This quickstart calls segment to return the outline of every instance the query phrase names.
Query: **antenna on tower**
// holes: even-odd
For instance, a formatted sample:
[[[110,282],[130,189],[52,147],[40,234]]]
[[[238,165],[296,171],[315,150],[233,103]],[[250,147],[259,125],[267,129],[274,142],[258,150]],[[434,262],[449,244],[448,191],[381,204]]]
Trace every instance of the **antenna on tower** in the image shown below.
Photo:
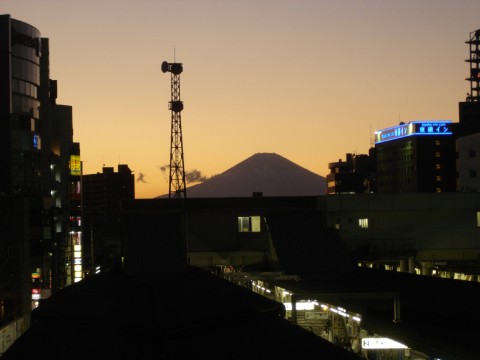
[[[180,99],[180,75],[183,70],[183,65],[180,63],[169,63],[165,61],[161,64],[161,69],[163,73],[170,72],[171,74],[171,100],[169,103],[169,110],[171,110],[171,132],[170,155],[169,178],[169,198],[186,198],[185,173],[184,163],[183,142],[181,119],[181,112],[183,109],[183,103]]]

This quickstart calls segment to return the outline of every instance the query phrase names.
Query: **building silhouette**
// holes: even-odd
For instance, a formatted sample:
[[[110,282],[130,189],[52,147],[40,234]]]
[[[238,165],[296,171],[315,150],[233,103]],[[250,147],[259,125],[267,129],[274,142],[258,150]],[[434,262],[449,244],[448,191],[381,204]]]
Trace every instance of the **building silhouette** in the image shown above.
[[[9,209],[9,214],[0,220],[3,234],[0,238],[0,299],[2,306],[0,321],[21,321],[24,326],[28,325],[30,311],[38,302],[72,282],[74,268],[70,257],[73,253],[72,234],[76,234],[77,242],[81,241],[80,227],[72,228],[71,216],[79,206],[72,197],[72,189],[80,179],[80,145],[73,142],[72,106],[57,104],[57,81],[50,79],[49,39],[41,37],[40,31],[33,26],[5,14],[0,16],[0,165],[2,172],[0,179],[0,202],[3,210]],[[71,169],[74,162],[78,167],[74,175]],[[76,157],[77,161],[72,161],[72,156]]]
[[[85,272],[92,274],[99,271],[112,270],[120,266],[121,246],[120,237],[120,201],[135,198],[135,188],[134,175],[128,166],[124,164],[119,164],[117,173],[113,167],[103,167],[102,172],[95,174],[83,174],[82,179],[82,209],[84,250],[83,255],[85,263]]]
[[[330,173],[326,175],[327,186],[327,194],[333,194],[348,193],[352,194],[361,193],[372,193],[376,192],[376,167],[375,148],[371,148],[368,155],[364,154],[355,154],[347,153],[345,161],[340,160],[337,162],[328,163]]]
[[[182,358],[211,352],[212,347],[226,351],[232,348],[239,349],[231,354],[231,358],[242,358],[251,352],[283,358],[314,352],[327,358],[348,359],[355,353],[377,359],[411,357],[419,359],[437,358],[455,360],[474,358],[478,352],[475,340],[478,336],[478,314],[472,312],[480,286],[478,282],[457,280],[441,277],[440,273],[454,274],[463,269],[473,276],[478,276],[478,256],[480,248],[474,244],[478,226],[470,220],[477,217],[478,196],[464,193],[401,193],[284,197],[145,199],[123,200],[121,208],[121,225],[125,264],[122,271],[102,273],[67,287],[35,309],[32,315],[33,325],[4,355],[6,359],[31,356],[40,343],[47,351],[37,356],[67,353],[74,359],[93,353],[150,357],[154,354],[170,358]],[[365,342],[375,338],[379,341],[394,340],[407,348],[365,348]],[[73,335],[84,345],[73,351],[66,345]],[[362,259],[357,250],[367,248],[370,257]],[[337,344],[336,351],[328,346],[328,341]],[[213,273],[236,285],[216,278]],[[190,344],[177,348],[171,344]],[[356,266],[360,258],[363,266]]]

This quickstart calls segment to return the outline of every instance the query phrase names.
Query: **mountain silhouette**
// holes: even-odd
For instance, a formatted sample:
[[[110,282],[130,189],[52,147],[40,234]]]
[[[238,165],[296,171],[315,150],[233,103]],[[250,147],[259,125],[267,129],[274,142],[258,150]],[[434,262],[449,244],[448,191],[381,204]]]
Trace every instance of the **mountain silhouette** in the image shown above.
[[[206,197],[251,197],[254,192],[260,192],[264,196],[309,196],[324,195],[326,192],[326,178],[306,169],[275,153],[257,153],[222,173],[218,175],[213,176],[202,183],[187,187],[187,198]],[[164,197],[169,195],[159,196]]]

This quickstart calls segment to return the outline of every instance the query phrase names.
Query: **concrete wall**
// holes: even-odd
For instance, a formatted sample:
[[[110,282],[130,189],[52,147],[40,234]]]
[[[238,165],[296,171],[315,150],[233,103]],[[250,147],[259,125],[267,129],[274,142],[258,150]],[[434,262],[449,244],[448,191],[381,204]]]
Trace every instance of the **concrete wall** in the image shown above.
[[[327,225],[332,228],[337,227],[342,239],[346,244],[349,251],[386,252],[390,251],[413,250],[417,252],[417,256],[433,260],[457,260],[480,259],[480,228],[477,223],[477,214],[480,210],[480,194],[474,193],[413,193],[411,194],[368,194],[346,195],[330,195],[321,200],[321,206],[325,208]],[[358,219],[368,219],[368,228],[360,228]]]

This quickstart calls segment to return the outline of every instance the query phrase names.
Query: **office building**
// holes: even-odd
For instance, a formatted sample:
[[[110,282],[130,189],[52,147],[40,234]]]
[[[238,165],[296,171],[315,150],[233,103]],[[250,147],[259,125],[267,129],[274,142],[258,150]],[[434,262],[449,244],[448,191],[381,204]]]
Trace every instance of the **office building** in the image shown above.
[[[457,191],[464,192],[480,192],[480,133],[477,133],[460,137],[456,140],[457,155],[456,165],[457,167]]]
[[[413,122],[375,131],[375,145],[377,161],[377,193],[446,192],[455,191],[456,187],[455,152],[455,141],[452,131],[452,121],[411,121]]]
[[[66,254],[71,235],[70,218],[71,201],[70,190],[72,177],[69,170],[72,151],[79,155],[79,143],[73,143],[72,106],[57,104],[57,81],[50,79],[49,39],[41,37],[40,31],[33,26],[5,14],[0,16],[0,166],[2,170],[0,178],[0,203],[5,207],[13,203],[11,210],[15,220],[2,222],[3,233],[19,236],[17,240],[0,237],[0,248],[7,250],[0,252],[0,263],[9,265],[1,268],[0,286],[5,286],[13,278],[28,281],[29,291],[20,290],[20,305],[28,302],[30,306],[10,306],[0,313],[0,320],[5,319],[28,322],[29,309],[37,306],[40,301],[68,284],[67,266],[70,261]],[[14,291],[0,292],[0,303],[11,303],[9,296],[14,296]]]
[[[338,162],[333,162],[328,164],[330,173],[326,175],[327,186],[327,194],[335,194],[346,193],[350,194],[361,193],[369,193],[376,192],[376,179],[375,148],[371,148],[368,155],[364,154],[346,154],[346,160],[342,161],[340,158]]]
[[[117,173],[113,167],[103,167],[102,173],[82,175],[82,209],[84,249],[83,256],[85,260],[85,271],[91,273],[107,270],[111,270],[119,266],[121,246],[120,239],[120,208],[121,200],[135,199],[135,188],[134,175],[128,166],[124,164],[119,164]]]

